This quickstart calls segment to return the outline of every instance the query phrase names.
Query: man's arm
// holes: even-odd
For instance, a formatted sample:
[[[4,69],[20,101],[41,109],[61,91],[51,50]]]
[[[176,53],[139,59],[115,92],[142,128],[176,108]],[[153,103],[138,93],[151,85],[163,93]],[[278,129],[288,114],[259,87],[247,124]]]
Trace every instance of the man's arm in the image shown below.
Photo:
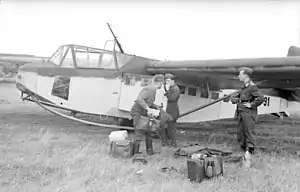
[[[257,86],[254,86],[251,93],[254,98],[254,100],[249,104],[251,104],[251,108],[256,108],[260,106],[264,101],[264,95],[262,94],[261,93],[258,88]]]
[[[151,108],[158,109],[162,106],[157,105],[153,103],[150,107]]]
[[[165,94],[165,95],[168,99],[170,101],[176,101],[180,95],[180,91],[178,87],[177,86],[173,88],[168,90]]]
[[[146,100],[150,97],[150,93],[144,89],[143,89],[138,96],[137,100],[136,101],[137,103],[145,109],[147,110],[149,109],[149,105],[148,107]]]

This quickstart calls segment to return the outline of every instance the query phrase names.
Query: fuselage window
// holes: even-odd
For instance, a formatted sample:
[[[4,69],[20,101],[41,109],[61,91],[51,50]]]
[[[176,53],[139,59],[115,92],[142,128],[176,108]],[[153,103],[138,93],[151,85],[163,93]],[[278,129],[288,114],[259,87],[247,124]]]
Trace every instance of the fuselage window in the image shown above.
[[[224,98],[223,102],[229,102],[229,98],[231,97],[229,97],[225,99]],[[224,95],[224,97],[226,96],[228,95]]]
[[[125,85],[133,85],[134,86],[136,82],[136,80],[135,76],[127,75],[125,78]]]
[[[213,90],[212,95],[212,99],[217,100],[219,97],[219,93],[218,92],[214,92]]]
[[[195,88],[189,87],[188,90],[188,95],[192,96],[196,96],[197,89]]]
[[[201,93],[200,97],[204,98],[208,98],[209,96],[208,90],[204,88],[200,88],[202,87],[198,88],[200,89],[200,93]]]
[[[141,86],[143,87],[149,85],[151,82],[152,78],[142,77],[141,80]]]
[[[180,90],[180,94],[185,94],[185,86],[179,85],[178,86]]]

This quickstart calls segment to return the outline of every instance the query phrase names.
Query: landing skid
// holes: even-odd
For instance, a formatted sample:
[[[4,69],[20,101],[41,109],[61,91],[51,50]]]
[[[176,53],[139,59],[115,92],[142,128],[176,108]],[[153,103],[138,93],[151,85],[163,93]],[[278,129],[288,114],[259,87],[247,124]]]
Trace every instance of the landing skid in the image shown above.
[[[38,100],[35,96],[31,95],[30,95],[23,98],[21,99],[24,100],[30,101],[35,103],[39,106],[47,111],[65,118],[71,120],[79,122],[84,124],[96,126],[104,128],[118,129],[129,130],[135,130],[133,129],[135,128],[126,126],[112,125],[94,122],[81,119],[75,117],[75,114],[80,112],[62,107],[57,105],[42,101]],[[68,111],[72,111],[70,115],[67,115],[52,109],[50,107],[60,109]],[[48,107],[46,106],[50,106]]]

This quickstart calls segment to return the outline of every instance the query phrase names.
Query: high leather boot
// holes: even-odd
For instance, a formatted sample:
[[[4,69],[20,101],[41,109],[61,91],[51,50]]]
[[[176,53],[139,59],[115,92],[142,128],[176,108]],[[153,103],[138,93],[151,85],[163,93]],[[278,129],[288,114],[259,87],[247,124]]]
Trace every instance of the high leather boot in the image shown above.
[[[140,142],[142,141],[138,140],[140,141],[135,141],[133,145],[133,149],[134,153],[132,158],[132,162],[134,163],[139,162],[137,163],[147,164],[147,161],[143,154],[144,153],[139,152]]]
[[[168,136],[170,140],[170,143],[171,147],[177,148],[176,135],[175,126],[174,128],[174,123],[172,122],[168,124],[167,129]]]
[[[153,140],[148,136],[147,135],[145,139],[146,143],[146,147],[147,155],[153,155],[154,154],[153,145]]]
[[[163,146],[167,146],[168,145],[168,141],[166,131],[166,129],[163,129],[159,131],[159,132],[161,139],[161,145]]]

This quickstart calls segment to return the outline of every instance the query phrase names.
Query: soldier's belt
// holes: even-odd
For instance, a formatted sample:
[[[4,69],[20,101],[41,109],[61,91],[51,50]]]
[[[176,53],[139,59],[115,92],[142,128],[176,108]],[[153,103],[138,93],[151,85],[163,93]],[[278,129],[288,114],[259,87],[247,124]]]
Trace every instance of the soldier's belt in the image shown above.
[[[249,102],[250,103],[252,101],[248,100],[240,100],[239,103],[248,103]]]

